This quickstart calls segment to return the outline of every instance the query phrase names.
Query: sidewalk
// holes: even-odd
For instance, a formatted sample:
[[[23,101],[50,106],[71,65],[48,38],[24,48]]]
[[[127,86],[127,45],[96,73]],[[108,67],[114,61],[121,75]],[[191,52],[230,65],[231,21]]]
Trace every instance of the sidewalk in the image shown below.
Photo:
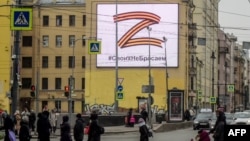
[[[104,127],[105,129],[105,133],[102,135],[110,134],[108,135],[112,134],[125,133],[134,132],[138,132],[139,134],[139,127],[140,126],[136,125],[133,127],[117,126]],[[60,136],[60,129],[57,129],[54,135],[52,133],[51,135],[52,139],[54,137],[56,137]],[[161,124],[153,124],[153,130],[155,130],[161,126]],[[34,134],[34,132],[31,133],[32,137],[33,138],[37,138],[37,135]],[[71,135],[73,135],[73,131],[71,131]]]

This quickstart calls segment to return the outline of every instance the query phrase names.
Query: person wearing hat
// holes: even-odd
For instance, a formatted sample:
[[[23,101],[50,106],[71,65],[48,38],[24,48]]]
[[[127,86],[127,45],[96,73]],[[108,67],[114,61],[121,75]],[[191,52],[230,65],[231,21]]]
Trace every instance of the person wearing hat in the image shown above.
[[[84,137],[84,119],[83,119],[81,114],[79,112],[76,116],[77,119],[76,120],[74,128],[74,137],[75,141],[83,141]]]
[[[140,135],[140,141],[148,141],[149,139],[148,134],[149,132],[147,127],[145,123],[145,120],[143,118],[139,118],[138,122]]]

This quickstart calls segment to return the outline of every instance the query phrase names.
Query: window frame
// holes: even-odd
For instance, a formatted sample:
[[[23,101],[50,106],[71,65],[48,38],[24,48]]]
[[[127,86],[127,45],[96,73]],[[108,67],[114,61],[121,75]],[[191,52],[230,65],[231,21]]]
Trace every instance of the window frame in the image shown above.
[[[62,47],[62,35],[56,35],[55,42],[56,47]]]
[[[69,26],[75,26],[76,22],[75,23],[76,19],[76,16],[74,15],[69,15]]]
[[[62,66],[62,56],[55,56],[55,68],[61,68]]]
[[[22,68],[32,68],[32,57],[22,57]]]
[[[56,24],[57,28],[58,26],[62,26],[62,15],[56,15]]]
[[[42,36],[43,42],[43,47],[48,47],[49,45],[49,35],[44,35]]]
[[[48,65],[49,61],[49,57],[47,56],[42,56],[42,68],[48,68],[49,67],[49,63]]]
[[[43,15],[43,26],[49,26],[49,16],[47,15]]]

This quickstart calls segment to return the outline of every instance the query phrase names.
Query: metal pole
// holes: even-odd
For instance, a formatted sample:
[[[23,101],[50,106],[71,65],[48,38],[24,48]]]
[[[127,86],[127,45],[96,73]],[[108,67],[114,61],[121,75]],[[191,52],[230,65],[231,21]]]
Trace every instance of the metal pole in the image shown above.
[[[13,116],[15,112],[18,108],[19,110],[19,102],[18,87],[19,83],[18,85],[18,79],[19,73],[18,68],[19,52],[19,45],[20,31],[16,30],[15,32],[14,45],[14,54],[15,58],[13,58],[13,84],[11,90],[11,96],[12,100],[11,105],[11,110],[10,112]],[[19,7],[20,3],[21,5],[21,0],[16,0],[16,7]]]
[[[115,66],[115,82],[114,97],[114,104],[115,112],[119,111],[118,110],[118,102],[116,98],[116,94],[118,85],[118,22],[116,21],[116,38],[115,42],[116,40],[115,45],[116,43],[115,51],[116,55]],[[118,0],[116,0],[116,17],[118,13],[118,3],[117,5]]]
[[[149,38],[149,51],[148,49],[149,53],[148,60],[149,60],[148,73],[149,82],[149,86],[150,90],[149,88],[148,101],[148,108],[149,122],[150,128],[154,128],[152,126],[152,121],[151,106],[151,89],[152,91],[151,86],[152,86],[151,79],[151,52],[150,37],[150,31],[153,29],[149,27],[147,27]]]
[[[75,60],[75,41],[72,41],[72,59],[71,63],[72,67],[72,72],[70,78],[70,91],[68,99],[68,104],[69,118],[69,122],[71,126],[72,123],[72,95],[74,92],[74,84],[73,79],[74,81],[74,76]]]
[[[227,64],[226,60],[225,61],[225,92],[223,102],[224,100],[224,111],[226,108],[226,102],[227,88]],[[225,54],[225,59],[226,59],[226,52]]]
[[[215,92],[214,87],[214,72],[215,74],[214,69],[214,63],[215,55],[213,50],[212,52],[211,58],[212,60],[212,97],[214,97],[214,90]],[[214,113],[214,104],[212,104],[212,110]]]
[[[166,107],[168,103],[168,77],[167,64],[167,50],[166,46],[167,38],[165,37],[163,37],[165,52],[165,68],[166,82]],[[168,114],[169,116],[169,113]]]

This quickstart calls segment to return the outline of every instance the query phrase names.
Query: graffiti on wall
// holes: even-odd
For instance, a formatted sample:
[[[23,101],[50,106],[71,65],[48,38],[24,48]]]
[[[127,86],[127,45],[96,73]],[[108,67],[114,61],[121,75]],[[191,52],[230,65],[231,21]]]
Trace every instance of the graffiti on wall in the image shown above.
[[[95,104],[91,105],[87,104],[86,103],[85,108],[86,113],[92,113],[90,112],[96,110],[101,114],[110,114],[114,112],[115,108],[114,104],[110,105],[100,104]],[[159,113],[165,113],[165,112],[164,108],[162,108],[157,105],[153,105],[151,108],[152,112],[156,114]]]
[[[157,105],[153,105],[151,108],[152,113],[158,114],[162,113],[166,113],[165,112],[164,108],[159,108],[159,106]]]
[[[95,104],[91,105],[87,104],[85,106],[85,110],[87,113],[91,113],[91,111],[97,110],[99,113],[104,114],[108,114],[113,113],[115,108],[114,104],[110,105],[100,104]]]

